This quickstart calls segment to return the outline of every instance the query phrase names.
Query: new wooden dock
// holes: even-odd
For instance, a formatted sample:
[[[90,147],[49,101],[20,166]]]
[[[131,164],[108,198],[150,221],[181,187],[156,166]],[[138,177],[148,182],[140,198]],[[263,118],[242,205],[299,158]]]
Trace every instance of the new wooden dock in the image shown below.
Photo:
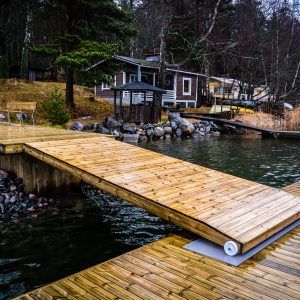
[[[192,239],[180,236],[171,236],[102,263],[18,297],[17,300],[58,299],[194,299],[272,299],[283,300],[300,298],[300,226],[287,234],[236,268],[202,255],[194,253],[183,248]],[[293,187],[292,192],[300,197],[300,188],[295,191]],[[300,187],[300,183],[296,186]]]
[[[0,140],[0,148],[4,154],[24,151],[29,155],[56,168],[69,173],[82,180],[145,209],[154,214],[223,246],[228,241],[234,241],[237,245],[239,252],[244,253],[299,218],[300,210],[300,198],[280,190],[220,172],[114,140],[97,134],[76,132],[49,128],[31,127],[0,126],[2,132]]]
[[[300,212],[300,198],[280,190],[177,159],[104,137],[97,138],[51,141],[46,142],[26,143],[24,147],[26,153],[55,167],[80,177],[84,181],[109,192],[173,223],[222,245],[231,240],[236,242],[241,252],[245,252],[299,218]]]
[[[39,142],[53,140],[69,139],[84,138],[99,136],[99,134],[90,133],[84,132],[80,132],[55,128],[48,127],[34,126],[10,126],[6,124],[0,124],[0,153],[7,154],[15,153],[19,153],[23,152],[23,147],[25,143],[30,142]]]

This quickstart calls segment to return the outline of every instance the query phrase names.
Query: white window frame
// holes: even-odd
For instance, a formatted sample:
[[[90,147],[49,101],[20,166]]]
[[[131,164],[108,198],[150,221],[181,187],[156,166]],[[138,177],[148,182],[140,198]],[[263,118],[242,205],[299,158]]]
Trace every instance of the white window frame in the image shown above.
[[[192,86],[192,79],[193,78],[183,77],[183,95],[187,96],[191,96]],[[189,83],[189,91],[187,92],[185,92],[184,87],[185,80],[186,81],[190,82]]]
[[[113,75],[107,75],[107,78],[111,78],[110,79],[114,78],[114,81],[112,85],[111,85],[107,83],[102,82],[101,90],[103,91],[104,90],[110,90],[112,86],[116,86],[116,75],[112,76]]]

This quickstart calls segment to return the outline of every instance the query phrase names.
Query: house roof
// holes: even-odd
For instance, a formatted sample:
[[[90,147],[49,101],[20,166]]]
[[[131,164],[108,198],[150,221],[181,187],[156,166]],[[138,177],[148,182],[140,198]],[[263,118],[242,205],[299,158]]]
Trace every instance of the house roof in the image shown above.
[[[217,77],[213,76],[209,78],[226,84],[239,86],[241,83],[242,82],[236,79],[223,77]]]
[[[156,93],[164,94],[167,92],[164,90],[149,84],[142,82],[138,81],[134,81],[127,84],[120,85],[112,87],[111,89],[114,90],[126,91],[139,92],[143,92],[148,91]]]
[[[141,59],[124,56],[119,55],[115,55],[114,58],[123,62],[138,66],[138,65],[144,68],[150,68],[158,70],[159,68],[159,62],[144,60],[146,59]],[[172,71],[177,72],[189,74],[200,76],[206,76],[202,74],[185,68],[183,68],[175,64],[172,64],[166,63],[166,68],[168,71]],[[89,70],[103,63],[106,60],[103,60],[86,69]]]

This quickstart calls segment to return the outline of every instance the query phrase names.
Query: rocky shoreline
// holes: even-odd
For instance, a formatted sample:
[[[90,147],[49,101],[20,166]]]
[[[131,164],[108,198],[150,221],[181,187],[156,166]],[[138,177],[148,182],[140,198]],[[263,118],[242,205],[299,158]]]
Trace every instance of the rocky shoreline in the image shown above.
[[[178,113],[169,113],[169,121],[167,122],[156,124],[143,124],[137,125],[133,123],[124,123],[123,120],[115,118],[111,116],[107,118],[103,124],[95,123],[85,126],[78,122],[73,123],[71,127],[72,130],[81,131],[90,131],[103,134],[114,135],[117,139],[127,141],[138,142],[146,140],[155,140],[166,138],[196,137],[212,135],[217,136],[224,133],[235,134],[241,134],[242,132],[234,126],[228,125],[223,125],[221,126],[216,124],[212,121],[203,121],[191,122],[184,118],[181,118]]]
[[[14,174],[1,169],[0,170],[0,221],[15,219],[25,215],[36,213],[49,207],[55,203],[54,198],[39,197],[34,194],[30,193],[30,194],[25,193],[24,188],[23,180],[19,178]]]

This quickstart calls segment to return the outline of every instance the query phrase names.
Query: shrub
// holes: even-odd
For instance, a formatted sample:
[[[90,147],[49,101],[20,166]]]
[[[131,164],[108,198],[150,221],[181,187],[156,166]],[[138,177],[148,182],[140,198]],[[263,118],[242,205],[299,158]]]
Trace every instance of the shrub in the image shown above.
[[[70,118],[69,114],[62,99],[61,100],[62,92],[56,86],[51,92],[51,94],[49,98],[42,103],[42,108],[44,116],[52,125],[62,125],[68,122]]]

